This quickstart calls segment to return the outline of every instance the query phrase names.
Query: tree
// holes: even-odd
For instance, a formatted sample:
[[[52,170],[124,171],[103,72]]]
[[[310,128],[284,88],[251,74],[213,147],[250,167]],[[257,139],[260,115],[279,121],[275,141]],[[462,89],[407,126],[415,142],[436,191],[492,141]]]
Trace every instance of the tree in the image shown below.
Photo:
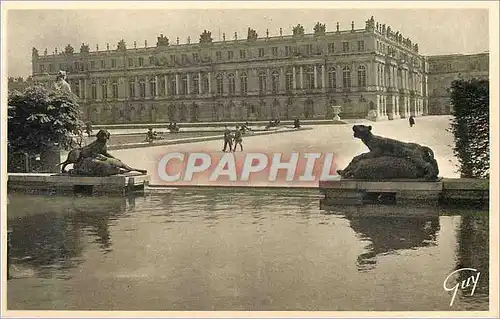
[[[453,133],[455,143],[453,150],[459,161],[459,170],[461,177],[468,178],[489,178],[489,156],[489,80],[483,80],[473,79],[471,80],[461,80],[453,81],[451,91],[451,101],[453,106],[451,126],[451,132]]]
[[[9,92],[8,103],[8,153],[26,153],[31,156],[38,154],[43,154],[55,149],[68,149],[72,146],[73,136],[81,136],[84,123],[82,122],[78,103],[73,95],[57,92],[49,91],[40,86],[28,87],[24,92],[13,91]]]

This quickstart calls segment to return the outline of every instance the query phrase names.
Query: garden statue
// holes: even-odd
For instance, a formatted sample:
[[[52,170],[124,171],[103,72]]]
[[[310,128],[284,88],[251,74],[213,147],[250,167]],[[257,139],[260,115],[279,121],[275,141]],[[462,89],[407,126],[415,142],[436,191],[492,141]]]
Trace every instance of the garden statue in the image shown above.
[[[53,89],[56,91],[67,93],[71,93],[71,89],[70,86],[66,80],[66,73],[67,72],[60,70],[56,76],[56,81],[53,85]]]
[[[363,125],[353,125],[354,138],[360,138],[370,151],[356,156],[344,170],[338,170],[337,172],[342,178],[370,180],[405,179],[414,179],[437,180],[439,172],[437,161],[435,160],[433,151],[429,148],[415,143],[407,143],[375,135],[372,132],[372,127]]]
[[[58,165],[62,165],[61,172],[64,173],[67,165],[74,164],[73,170],[69,172],[74,175],[93,176],[109,176],[132,171],[137,171],[146,175],[147,170],[138,169],[130,167],[107,152],[107,142],[110,137],[110,133],[105,130],[100,130],[96,135],[96,140],[88,145],[81,148],[74,149],[69,152],[66,160]]]

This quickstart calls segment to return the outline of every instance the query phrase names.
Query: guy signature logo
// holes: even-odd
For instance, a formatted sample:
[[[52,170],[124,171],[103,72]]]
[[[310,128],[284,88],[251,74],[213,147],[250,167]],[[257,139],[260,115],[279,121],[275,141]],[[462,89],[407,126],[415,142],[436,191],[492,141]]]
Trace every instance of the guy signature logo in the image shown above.
[[[452,306],[457,293],[459,289],[465,289],[473,285],[473,287],[470,296],[473,296],[479,279],[480,273],[477,269],[471,268],[461,268],[454,271],[447,276],[443,284],[444,289],[447,291],[453,291],[453,295],[450,303],[450,307]],[[452,285],[448,281],[453,275],[463,271],[468,271],[477,272],[477,274],[470,276],[465,280],[460,281],[462,282],[457,282],[454,286],[450,287]]]

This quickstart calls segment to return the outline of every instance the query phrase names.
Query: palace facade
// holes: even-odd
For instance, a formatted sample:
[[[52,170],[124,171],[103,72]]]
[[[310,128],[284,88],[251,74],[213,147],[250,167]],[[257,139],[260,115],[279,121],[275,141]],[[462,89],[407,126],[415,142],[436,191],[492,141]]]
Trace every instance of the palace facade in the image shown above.
[[[335,31],[327,32],[325,24],[317,23],[312,34],[306,34],[302,25],[294,26],[291,35],[283,35],[281,28],[278,36],[259,36],[251,27],[243,40],[235,33],[233,38],[214,41],[211,32],[204,30],[197,43],[179,44],[179,38],[173,45],[167,37],[160,35],[155,46],[151,47],[145,42],[143,47],[128,48],[122,39],[113,50],[109,45],[103,50],[90,51],[89,45],[82,44],[78,54],[69,44],[64,51],[48,55],[47,50],[41,55],[34,47],[32,55],[33,81],[47,85],[51,84],[59,70],[66,70],[73,92],[78,96],[86,118],[96,124],[207,121],[290,119],[332,119],[332,105],[342,105],[341,118],[366,118],[369,111],[376,113],[377,119],[395,119],[428,114],[427,95],[427,61],[418,51],[418,45],[387,26],[374,21],[372,16],[361,29],[356,29],[353,21],[349,30],[340,30],[338,22]]]
[[[489,52],[475,54],[462,54],[444,55],[430,56],[427,58],[429,66],[428,77],[428,87],[429,115],[435,115],[450,114],[452,111],[452,106],[450,98],[450,90],[452,82],[459,79],[470,79],[474,78],[481,79],[489,79]]]

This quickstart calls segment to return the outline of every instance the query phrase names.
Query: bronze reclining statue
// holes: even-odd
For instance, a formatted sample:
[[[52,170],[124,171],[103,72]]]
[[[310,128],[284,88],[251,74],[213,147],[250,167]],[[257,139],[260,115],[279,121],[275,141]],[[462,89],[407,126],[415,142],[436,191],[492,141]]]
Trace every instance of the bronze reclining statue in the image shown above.
[[[110,137],[110,133],[106,130],[100,130],[96,135],[96,140],[88,145],[81,148],[74,149],[69,152],[66,160],[58,165],[62,165],[61,172],[64,173],[67,165],[74,164],[73,170],[70,172],[75,175],[92,176],[109,176],[132,171],[137,171],[144,174],[148,172],[145,170],[133,168],[125,164],[107,152],[107,142]]]
[[[439,169],[432,150],[428,147],[413,143],[407,143],[375,135],[372,132],[372,127],[363,125],[353,125],[354,138],[360,138],[370,151],[356,156],[344,170],[338,170],[337,172],[342,178],[353,179],[377,180],[392,179],[414,179],[437,180],[439,172]]]

